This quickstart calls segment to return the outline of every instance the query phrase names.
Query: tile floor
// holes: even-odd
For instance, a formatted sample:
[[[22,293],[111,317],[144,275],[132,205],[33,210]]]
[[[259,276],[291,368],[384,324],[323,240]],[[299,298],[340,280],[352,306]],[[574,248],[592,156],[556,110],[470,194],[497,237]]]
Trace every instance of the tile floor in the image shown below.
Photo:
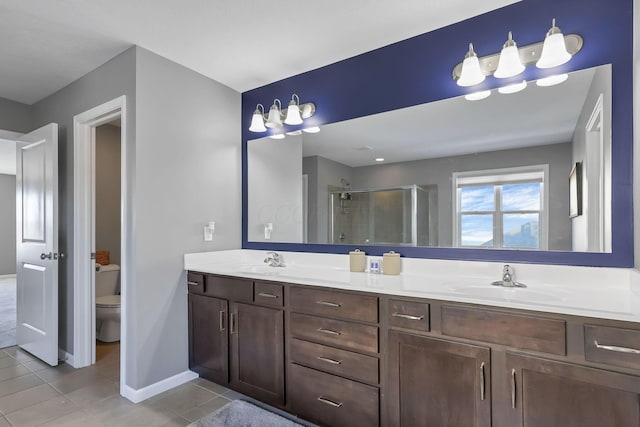
[[[74,369],[64,363],[54,369],[16,347],[0,349],[0,427],[17,426],[154,426],[185,426],[222,406],[240,395],[226,388],[202,379],[197,379],[135,405],[119,395],[119,343],[113,344],[98,344],[96,352],[97,364],[81,369]]]
[[[0,348],[16,345],[16,279],[14,275],[13,277],[4,277],[0,278]]]

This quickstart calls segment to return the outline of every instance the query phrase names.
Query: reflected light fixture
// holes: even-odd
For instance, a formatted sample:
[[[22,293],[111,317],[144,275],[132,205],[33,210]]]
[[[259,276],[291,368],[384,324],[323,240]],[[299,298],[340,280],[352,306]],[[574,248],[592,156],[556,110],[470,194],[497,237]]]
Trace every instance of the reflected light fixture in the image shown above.
[[[298,94],[293,94],[286,110],[283,113],[280,99],[274,99],[273,105],[270,107],[268,115],[266,115],[262,104],[257,104],[256,109],[253,114],[249,131],[254,132],[266,132],[267,128],[276,129],[283,127],[283,123],[289,125],[298,125],[303,124],[304,120],[311,117],[315,114],[316,110],[315,104],[311,102],[300,104],[300,100]]]
[[[552,26],[547,33],[544,41],[541,55],[536,64],[537,67],[542,69],[551,68],[564,64],[570,60],[572,56],[567,50],[565,39],[561,31],[555,24],[555,18],[552,21]]]
[[[508,38],[501,51],[497,68],[494,74],[495,77],[500,78],[508,78],[513,77],[521,73],[525,70],[525,66],[521,63],[519,52],[516,44],[512,37],[512,33],[511,30],[508,34]]]
[[[381,157],[379,157],[374,159],[376,160],[374,161],[379,162],[384,162],[385,159]]]
[[[473,44],[469,42],[469,49],[464,58],[461,71],[460,77],[457,81],[457,84],[464,87],[476,85],[484,81],[485,77],[481,69],[477,55],[473,49]]]
[[[270,135],[269,138],[278,140],[286,138],[284,134],[272,134],[274,135]]]
[[[524,79],[520,82],[511,84],[498,88],[499,93],[504,94],[511,94],[516,93],[521,91],[527,87],[527,83]]]
[[[548,77],[542,78],[537,80],[536,83],[538,86],[543,87],[553,86],[561,83],[567,80],[568,78],[568,74],[564,73],[564,74],[553,75]]]
[[[320,132],[320,128],[316,126],[315,127],[311,127],[302,129],[303,132],[310,133],[316,133]]]
[[[253,132],[264,132],[267,130],[264,124],[264,106],[261,104],[257,104],[256,110],[254,112],[252,116],[251,126],[250,126],[249,130]]]
[[[485,99],[491,95],[491,91],[490,90],[486,90],[484,91],[480,91],[472,93],[465,95],[465,99],[471,101],[475,101]]]

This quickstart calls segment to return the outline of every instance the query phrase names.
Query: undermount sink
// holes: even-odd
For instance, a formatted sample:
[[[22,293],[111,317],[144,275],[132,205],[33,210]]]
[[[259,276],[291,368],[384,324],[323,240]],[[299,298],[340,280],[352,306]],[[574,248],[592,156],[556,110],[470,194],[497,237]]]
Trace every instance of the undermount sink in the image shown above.
[[[540,285],[533,287],[504,287],[494,286],[490,284],[454,284],[450,283],[445,286],[450,290],[457,294],[471,296],[475,298],[498,299],[513,301],[518,301],[534,303],[554,303],[566,301],[569,296],[568,291],[549,286]]]

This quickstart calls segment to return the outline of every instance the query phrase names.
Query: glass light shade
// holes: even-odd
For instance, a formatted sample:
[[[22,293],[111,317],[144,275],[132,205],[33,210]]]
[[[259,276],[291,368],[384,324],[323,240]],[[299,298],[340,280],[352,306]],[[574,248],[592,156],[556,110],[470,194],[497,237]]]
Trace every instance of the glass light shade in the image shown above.
[[[481,70],[477,54],[473,50],[473,46],[470,42],[469,46],[469,50],[465,56],[462,66],[460,77],[457,81],[457,85],[465,87],[479,84],[485,80],[485,76]]]
[[[300,114],[300,110],[297,104],[292,100],[287,108],[287,112],[286,117],[284,123],[291,125],[298,125],[303,123],[303,119],[302,119]]]
[[[249,128],[249,131],[254,132],[264,132],[267,130],[264,124],[264,121],[262,113],[258,110],[256,110],[253,114],[251,124]]]
[[[267,122],[265,124],[266,127],[271,128],[281,128],[283,125],[280,113],[280,110],[275,103],[271,107],[269,113]]]
[[[283,134],[273,134],[275,135],[270,135],[269,138],[274,139],[280,140],[285,138],[285,135]]]
[[[502,48],[500,55],[497,69],[494,73],[494,77],[501,78],[506,78],[513,77],[523,72],[525,68],[521,61],[516,43],[513,41],[511,32],[509,32],[509,38]]]
[[[536,81],[536,84],[541,87],[546,87],[556,85],[561,83],[567,80],[568,78],[568,74],[564,73],[566,74],[553,75],[548,77],[542,78]]]
[[[537,61],[536,66],[543,69],[556,67],[569,61],[573,56],[567,52],[564,36],[560,31],[546,36],[543,46],[541,55],[539,60]]]
[[[527,87],[527,83],[524,79],[522,82],[512,84],[502,87],[498,88],[499,93],[504,94],[511,94],[516,93],[521,91]]]
[[[490,96],[492,91],[488,90],[484,90],[486,91],[480,91],[465,95],[465,99],[471,101],[475,101],[484,99]]]
[[[320,132],[320,128],[316,126],[317,127],[311,127],[303,129],[302,130],[307,133],[316,133]]]

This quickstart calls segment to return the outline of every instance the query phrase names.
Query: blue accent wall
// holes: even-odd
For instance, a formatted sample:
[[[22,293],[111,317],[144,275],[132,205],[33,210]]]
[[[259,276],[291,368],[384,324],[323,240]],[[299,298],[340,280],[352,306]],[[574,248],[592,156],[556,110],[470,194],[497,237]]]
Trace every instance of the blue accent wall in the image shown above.
[[[292,93],[297,93],[303,102],[314,101],[318,112],[304,126],[322,125],[462,95],[473,90],[457,86],[451,77],[452,68],[462,60],[470,41],[479,55],[484,56],[498,52],[511,30],[519,47],[542,41],[554,17],[564,34],[576,33],[584,38],[584,47],[570,62],[558,68],[566,72],[612,63],[612,167],[613,173],[612,242],[613,252],[608,254],[448,248],[366,246],[367,254],[379,255],[391,249],[409,257],[620,267],[633,267],[633,191],[632,184],[633,124],[633,0],[524,0],[515,4],[351,58],[243,93],[242,100],[243,248],[312,252],[346,253],[355,247],[347,245],[290,244],[247,242],[247,140],[266,135],[251,133],[248,129],[256,104],[261,103],[268,107],[277,97],[286,105]],[[548,75],[550,71],[529,67],[518,79],[533,80]],[[488,90],[504,85],[504,81],[490,77],[481,85]]]

